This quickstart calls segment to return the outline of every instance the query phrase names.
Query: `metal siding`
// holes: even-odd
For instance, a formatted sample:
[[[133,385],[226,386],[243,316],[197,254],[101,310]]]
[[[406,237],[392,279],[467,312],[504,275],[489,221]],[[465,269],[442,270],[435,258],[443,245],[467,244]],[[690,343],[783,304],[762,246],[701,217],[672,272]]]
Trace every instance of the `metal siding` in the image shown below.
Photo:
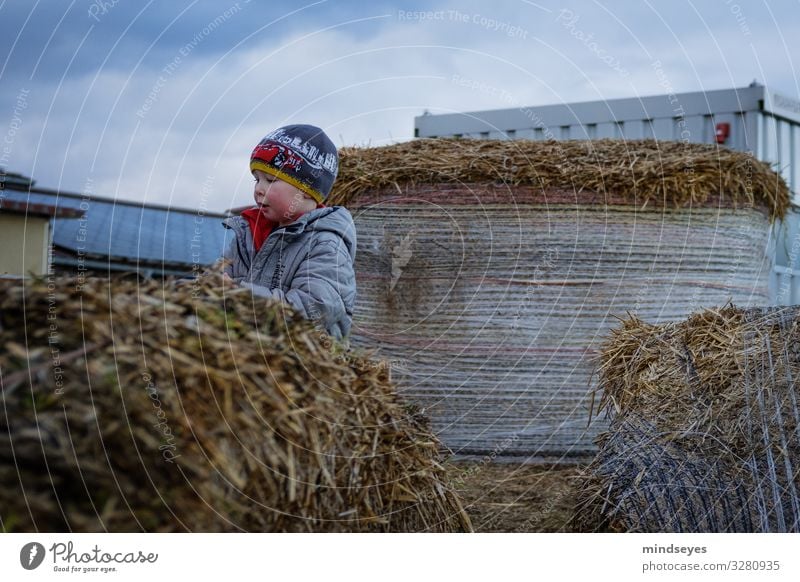
[[[775,292],[772,296],[773,303],[779,305],[795,305],[800,304],[800,257],[798,252],[800,248],[800,229],[798,229],[798,213],[790,212],[782,222],[776,224],[773,230],[775,234],[775,265],[773,273]]]
[[[534,131],[532,128],[530,128],[517,130],[516,135],[517,139],[526,139],[531,140],[535,139]]]
[[[800,192],[800,125],[795,125],[792,129],[791,152],[791,162],[792,166],[790,186],[796,197]]]
[[[597,126],[597,132],[596,134],[598,139],[608,138],[612,138],[616,137],[616,128],[614,122],[598,123]]]
[[[748,113],[746,116],[750,118],[750,122],[748,125],[748,130],[752,129],[752,134],[754,137],[754,147],[753,152],[757,159],[763,160],[764,150],[764,114],[759,112],[760,113]]]
[[[782,97],[777,106],[773,104],[774,96],[765,97],[766,89],[761,86],[748,88],[635,98],[477,112],[461,114],[429,115],[415,118],[422,136],[434,129],[438,136],[468,133],[469,127],[482,130],[480,137],[487,137],[489,130],[499,131],[499,127],[518,131],[516,136],[531,139],[544,139],[549,136],[557,139],[614,138],[634,139],[639,136],[647,138],[690,141],[694,143],[715,143],[715,125],[721,122],[731,123],[731,132],[725,146],[736,150],[753,152],[759,159],[778,161],[779,156],[789,159],[785,153],[779,151],[775,132],[776,116],[760,113],[761,106],[793,120],[797,115],[793,108],[798,103]],[[616,121],[622,123],[622,131],[613,125]],[[676,125],[681,119],[685,122],[685,128]],[[684,113],[684,118],[676,117],[676,113]],[[689,131],[681,136],[683,129]]]
[[[777,130],[775,117],[766,114],[761,116],[761,131],[762,135],[761,148],[761,154],[759,158],[772,164],[778,162],[777,137]]]
[[[730,145],[731,148],[739,151],[749,151],[747,120],[747,114],[741,113],[736,113],[732,115],[733,118],[731,130]]]
[[[636,140],[645,138],[645,122],[641,120],[634,120],[625,123],[623,137],[628,140]]]
[[[779,119],[777,130],[777,139],[778,161],[781,175],[787,183],[791,186],[792,179],[791,172],[792,160],[791,125],[787,120]]]
[[[647,139],[656,139],[656,134],[654,124],[654,119],[648,119],[644,121],[644,133],[645,131],[644,137]]]
[[[676,118],[674,121],[674,140],[679,141],[685,141],[691,143],[703,143],[704,116],[700,115],[696,115],[683,118]]]
[[[752,153],[755,146],[755,134],[751,134],[751,128],[749,127],[750,119],[757,115],[751,112],[745,113],[738,112],[733,115],[735,121],[732,126],[731,135],[731,143],[729,147],[739,151]]]
[[[760,112],[745,112],[739,115],[743,118],[742,125],[744,134],[742,138],[742,151],[748,151],[759,159],[757,153],[759,138],[759,122]]]
[[[795,123],[800,123],[800,101],[765,89],[763,99],[763,110],[771,114],[790,120]]]
[[[660,140],[673,140],[673,122],[672,118],[657,118],[652,121],[652,125],[655,139]]]
[[[537,126],[560,127],[578,124],[598,124],[610,121],[640,121],[644,119],[671,118],[681,113],[687,117],[747,111],[758,111],[761,103],[764,99],[765,90],[763,86],[678,94],[673,96],[665,95],[542,106],[419,116],[415,118],[415,125],[420,137],[441,136],[503,128],[520,130]]]
[[[718,122],[714,115],[703,115],[703,123],[702,136],[701,143],[715,143],[716,139],[716,123]]]

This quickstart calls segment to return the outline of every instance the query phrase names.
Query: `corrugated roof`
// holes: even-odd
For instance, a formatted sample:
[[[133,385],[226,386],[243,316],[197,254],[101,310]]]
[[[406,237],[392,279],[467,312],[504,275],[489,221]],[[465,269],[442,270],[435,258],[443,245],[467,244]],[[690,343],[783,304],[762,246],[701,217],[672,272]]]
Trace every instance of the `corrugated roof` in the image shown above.
[[[99,256],[133,263],[164,264],[185,266],[210,264],[220,257],[230,236],[220,222],[226,215],[194,209],[172,208],[165,206],[123,201],[41,189],[20,190],[4,189],[2,197],[10,202],[46,205],[86,212],[82,218],[53,218],[53,241],[56,246],[90,256]]]

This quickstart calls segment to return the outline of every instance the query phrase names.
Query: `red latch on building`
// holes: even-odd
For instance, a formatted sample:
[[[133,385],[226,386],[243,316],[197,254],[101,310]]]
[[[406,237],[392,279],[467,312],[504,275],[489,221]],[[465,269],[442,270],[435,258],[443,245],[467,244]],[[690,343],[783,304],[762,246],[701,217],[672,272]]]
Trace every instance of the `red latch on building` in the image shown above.
[[[716,142],[719,144],[724,144],[729,136],[730,132],[730,124],[726,122],[716,123]]]

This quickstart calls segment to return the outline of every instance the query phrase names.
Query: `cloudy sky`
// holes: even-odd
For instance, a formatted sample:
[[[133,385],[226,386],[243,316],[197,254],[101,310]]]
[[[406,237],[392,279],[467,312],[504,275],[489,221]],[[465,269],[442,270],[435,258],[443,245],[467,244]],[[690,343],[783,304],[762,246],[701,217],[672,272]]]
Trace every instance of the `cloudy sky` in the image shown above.
[[[338,145],[379,145],[413,138],[414,117],[427,110],[433,113],[541,105],[665,93],[665,78],[676,93],[746,86],[754,79],[783,94],[800,98],[796,61],[800,63],[800,1],[681,0],[534,2],[528,0],[411,2],[333,0],[303,3],[252,1],[0,0],[0,167],[31,176],[43,187],[194,208],[221,210],[248,202],[252,188],[247,163],[252,146],[269,130],[285,123],[311,123],[323,127]]]

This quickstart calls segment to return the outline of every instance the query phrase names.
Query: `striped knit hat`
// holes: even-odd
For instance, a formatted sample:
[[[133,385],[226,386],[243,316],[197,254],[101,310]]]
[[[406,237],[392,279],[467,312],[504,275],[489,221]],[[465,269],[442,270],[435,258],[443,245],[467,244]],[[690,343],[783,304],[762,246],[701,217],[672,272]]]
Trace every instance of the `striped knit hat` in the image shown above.
[[[250,171],[259,170],[272,175],[298,188],[310,196],[318,203],[322,203],[328,197],[338,172],[338,154],[335,146],[322,129],[309,125],[289,125],[274,130],[263,138],[251,153]]]

